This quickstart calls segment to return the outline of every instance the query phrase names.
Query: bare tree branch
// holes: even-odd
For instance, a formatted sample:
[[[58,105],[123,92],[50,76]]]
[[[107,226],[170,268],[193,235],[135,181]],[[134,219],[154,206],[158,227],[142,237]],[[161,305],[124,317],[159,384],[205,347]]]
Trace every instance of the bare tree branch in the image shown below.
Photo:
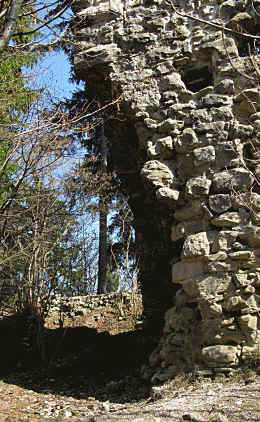
[[[28,35],[32,34],[36,32],[40,29],[46,26],[61,16],[69,7],[67,4],[64,8],[63,8],[52,17],[46,21],[45,21],[40,25],[39,25],[33,29],[29,31],[21,32],[12,34],[15,36],[19,36]]]

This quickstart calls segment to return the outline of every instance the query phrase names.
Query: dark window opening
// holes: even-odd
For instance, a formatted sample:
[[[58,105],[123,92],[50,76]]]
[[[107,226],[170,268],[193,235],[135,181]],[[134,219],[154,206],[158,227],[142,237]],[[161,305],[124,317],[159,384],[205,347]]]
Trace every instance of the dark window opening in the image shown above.
[[[182,79],[186,86],[188,90],[189,90],[195,93],[209,86],[213,86],[213,77],[212,73],[209,69],[207,65],[203,67],[199,68],[194,68],[187,71],[185,73],[182,78]]]

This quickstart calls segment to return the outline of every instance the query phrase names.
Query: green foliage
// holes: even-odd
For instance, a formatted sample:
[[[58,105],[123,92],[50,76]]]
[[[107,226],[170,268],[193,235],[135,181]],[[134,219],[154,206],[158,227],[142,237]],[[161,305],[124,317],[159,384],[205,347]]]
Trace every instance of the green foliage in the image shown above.
[[[17,55],[9,48],[6,52],[1,55],[0,68],[0,98],[1,106],[0,113],[1,129],[4,125],[5,130],[7,130],[7,125],[13,121],[15,116],[16,120],[22,112],[23,113],[28,111],[31,104],[38,97],[38,92],[30,89],[26,86],[21,67],[31,65],[36,61],[36,58],[21,53]]]
[[[13,115],[17,116],[21,113],[27,112],[30,105],[36,99],[38,92],[29,89],[23,74],[23,68],[31,67],[38,62],[41,56],[40,52],[36,50],[32,51],[29,47],[30,43],[38,39],[39,35],[37,32],[30,34],[13,36],[8,46],[1,55],[0,60],[0,100],[1,104],[0,111],[0,119],[1,129],[3,124],[12,121]],[[36,21],[36,16],[33,12],[37,2],[26,2],[22,9],[17,22],[16,29],[17,33],[27,32],[32,28]],[[0,35],[6,24],[6,18],[4,15],[0,21]],[[7,0],[2,3],[2,10],[6,6],[10,6],[10,1]]]
[[[37,41],[38,33],[23,35],[16,35],[12,37],[9,44],[0,56],[0,207],[6,202],[13,189],[13,178],[19,171],[14,152],[16,145],[16,135],[22,130],[23,124],[23,120],[28,113],[32,104],[40,96],[40,91],[29,88],[27,81],[23,73],[23,69],[30,67],[37,63],[41,56],[40,52],[30,50],[29,44],[33,41]],[[36,21],[36,17],[33,12],[37,2],[26,2],[23,6],[16,25],[16,32],[22,33],[31,29]],[[7,24],[8,12],[0,18],[0,36]],[[0,12],[11,7],[11,0],[5,0],[1,3]]]

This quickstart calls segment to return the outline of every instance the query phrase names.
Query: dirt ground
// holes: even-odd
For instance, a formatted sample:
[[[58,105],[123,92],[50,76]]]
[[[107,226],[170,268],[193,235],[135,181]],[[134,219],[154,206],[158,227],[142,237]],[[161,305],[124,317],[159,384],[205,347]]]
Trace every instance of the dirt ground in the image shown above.
[[[171,382],[162,386],[151,387],[144,383],[137,374],[107,377],[102,373],[90,377],[86,374],[76,374],[70,373],[52,374],[40,369],[36,369],[26,372],[17,372],[1,378],[0,383],[0,422],[78,421],[93,422],[127,421],[136,422],[168,422],[181,421],[204,422],[227,422],[260,421],[260,377],[251,372],[232,380],[224,379],[197,379],[193,376],[180,376]]]

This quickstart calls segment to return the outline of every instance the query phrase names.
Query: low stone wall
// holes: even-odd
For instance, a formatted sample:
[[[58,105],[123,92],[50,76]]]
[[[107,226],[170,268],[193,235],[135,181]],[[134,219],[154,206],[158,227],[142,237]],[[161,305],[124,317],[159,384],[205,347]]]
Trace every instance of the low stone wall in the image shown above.
[[[125,292],[96,295],[69,297],[65,297],[58,295],[53,298],[51,307],[45,324],[46,328],[55,329],[59,327],[66,328],[71,327],[82,327],[93,328],[100,332],[107,332],[113,335],[133,330],[142,326],[142,299],[141,294],[134,291],[129,292]]]

